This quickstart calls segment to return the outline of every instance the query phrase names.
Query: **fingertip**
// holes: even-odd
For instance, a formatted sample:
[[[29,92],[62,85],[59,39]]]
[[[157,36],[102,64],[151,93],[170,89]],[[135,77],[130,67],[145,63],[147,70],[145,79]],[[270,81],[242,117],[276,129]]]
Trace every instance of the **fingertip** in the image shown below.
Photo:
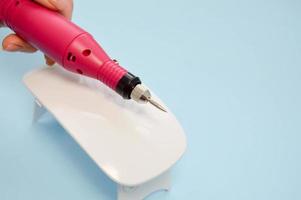
[[[11,52],[14,52],[19,51],[23,48],[14,44],[9,44],[5,46],[2,48],[6,51]]]
[[[50,58],[48,56],[44,55],[45,61],[48,66],[53,66],[55,63],[55,61],[54,61]]]
[[[23,52],[32,53],[38,50],[32,46],[19,37],[15,34],[10,34],[3,40],[2,45],[3,49],[6,51],[12,52],[19,51]]]
[[[22,47],[22,45],[20,45],[13,34],[9,35],[2,41],[2,46],[3,50],[7,51],[11,51],[12,52],[20,50]]]

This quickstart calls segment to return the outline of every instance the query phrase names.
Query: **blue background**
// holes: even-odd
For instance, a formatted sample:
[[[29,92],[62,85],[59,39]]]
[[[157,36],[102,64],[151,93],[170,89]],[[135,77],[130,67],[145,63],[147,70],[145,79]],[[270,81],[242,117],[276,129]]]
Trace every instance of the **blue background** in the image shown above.
[[[213,0],[209,1],[189,0],[184,1],[172,0],[89,1],[77,0],[75,4],[74,21],[91,32],[109,53],[131,71],[141,76],[146,83],[169,105],[185,128],[188,139],[188,148],[184,157],[175,167],[173,173],[173,187],[170,193],[157,193],[147,199],[169,200],[197,199],[210,200],[297,200],[301,199],[301,113],[301,96],[300,92],[301,80],[301,3],[297,0]],[[114,183],[108,179],[51,116],[47,116],[36,125],[31,125],[32,105],[32,98],[20,80],[26,72],[43,65],[42,54],[27,55],[18,53],[14,54],[0,52],[0,196],[1,200],[65,199],[110,200],[116,198]],[[1,29],[1,38],[7,34],[9,30]]]

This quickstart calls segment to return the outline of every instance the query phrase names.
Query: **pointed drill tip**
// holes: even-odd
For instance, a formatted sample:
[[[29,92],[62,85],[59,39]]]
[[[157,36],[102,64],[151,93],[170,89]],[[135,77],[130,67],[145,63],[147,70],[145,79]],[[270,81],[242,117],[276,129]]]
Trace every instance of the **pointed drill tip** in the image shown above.
[[[164,112],[167,112],[167,110],[157,102],[150,98],[148,99],[149,103],[150,103],[154,106],[160,110]]]

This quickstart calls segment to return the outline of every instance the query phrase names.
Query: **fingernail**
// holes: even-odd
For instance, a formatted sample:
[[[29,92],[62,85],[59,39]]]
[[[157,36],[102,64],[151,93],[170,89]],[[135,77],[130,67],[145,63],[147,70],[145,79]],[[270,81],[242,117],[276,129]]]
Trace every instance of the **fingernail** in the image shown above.
[[[49,67],[50,66],[54,65],[54,62],[51,60],[46,59],[46,63]]]
[[[55,63],[53,60],[45,56],[45,60],[47,65],[49,66],[53,66]]]
[[[13,44],[9,44],[3,48],[5,49],[3,50],[8,51],[16,51],[22,48],[21,46]]]
[[[53,66],[55,63],[52,61],[50,61],[46,60],[46,64],[49,66]]]

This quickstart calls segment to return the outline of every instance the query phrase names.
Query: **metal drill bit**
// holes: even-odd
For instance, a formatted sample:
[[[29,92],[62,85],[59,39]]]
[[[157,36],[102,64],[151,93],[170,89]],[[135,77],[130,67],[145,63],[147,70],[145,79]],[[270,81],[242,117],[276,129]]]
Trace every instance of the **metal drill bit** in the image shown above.
[[[167,112],[167,110],[157,102],[152,99],[153,98],[148,98],[148,102],[157,108],[165,112]]]
[[[133,90],[131,94],[131,99],[135,100],[136,102],[144,104],[149,102],[151,104],[157,108],[162,111],[167,112],[167,110],[157,102],[152,99],[152,96],[149,90],[149,89],[144,86],[140,84],[138,84]]]

